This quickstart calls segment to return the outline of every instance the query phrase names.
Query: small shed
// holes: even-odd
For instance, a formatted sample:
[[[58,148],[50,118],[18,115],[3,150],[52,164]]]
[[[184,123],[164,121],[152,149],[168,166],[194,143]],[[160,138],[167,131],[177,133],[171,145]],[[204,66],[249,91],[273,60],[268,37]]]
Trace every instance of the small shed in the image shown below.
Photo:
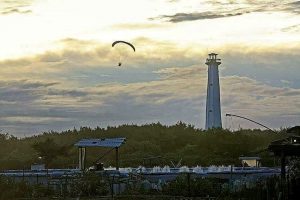
[[[74,145],[77,146],[79,151],[79,168],[80,170],[84,170],[85,168],[86,152],[86,148],[89,147],[104,147],[112,149],[109,152],[114,149],[115,149],[116,153],[116,169],[119,170],[119,153],[118,151],[122,144],[123,146],[124,142],[125,144],[126,138],[100,138],[95,139],[83,139],[79,141]]]
[[[244,167],[248,166],[251,167],[260,167],[261,165],[261,158],[259,157],[246,157],[242,156],[238,158],[240,159],[238,160],[241,160],[243,168]]]

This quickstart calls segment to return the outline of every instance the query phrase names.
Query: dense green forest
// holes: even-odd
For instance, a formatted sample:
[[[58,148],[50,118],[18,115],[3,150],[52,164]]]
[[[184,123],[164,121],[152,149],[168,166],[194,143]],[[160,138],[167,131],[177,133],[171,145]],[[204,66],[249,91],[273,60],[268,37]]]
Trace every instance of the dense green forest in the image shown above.
[[[191,125],[180,122],[174,125],[168,126],[157,123],[142,125],[123,125],[115,127],[97,128],[82,127],[78,130],[76,129],[59,132],[50,131],[39,135],[25,138],[17,138],[8,134],[0,134],[0,169],[29,169],[32,163],[41,162],[46,162],[49,168],[75,168],[78,162],[78,151],[74,144],[82,138],[102,138],[127,137],[126,144],[120,148],[120,165],[126,167],[135,167],[141,165],[151,166],[156,165],[171,165],[171,160],[174,164],[181,160],[181,164],[191,166],[199,165],[203,166],[214,165],[239,165],[238,157],[242,155],[247,156],[251,156],[258,155],[262,157],[262,162],[263,166],[274,166],[274,158],[266,151],[260,151],[267,148],[270,142],[287,136],[284,129],[276,133],[266,130],[244,130],[232,131],[221,129],[213,129],[207,131],[195,128]],[[87,151],[87,159],[88,165],[92,165],[95,160],[109,149],[102,148],[89,148]],[[114,152],[112,152],[102,159],[105,166],[114,166]],[[156,157],[150,161],[149,157]]]

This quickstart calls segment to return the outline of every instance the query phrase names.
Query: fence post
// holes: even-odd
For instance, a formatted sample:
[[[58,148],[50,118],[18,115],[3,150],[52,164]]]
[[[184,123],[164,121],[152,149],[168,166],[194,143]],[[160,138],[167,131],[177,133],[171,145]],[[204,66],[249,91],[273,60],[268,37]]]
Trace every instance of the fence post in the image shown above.
[[[188,195],[190,198],[191,194],[191,190],[190,185],[191,187],[190,182],[190,174],[188,171],[187,175],[188,189]]]

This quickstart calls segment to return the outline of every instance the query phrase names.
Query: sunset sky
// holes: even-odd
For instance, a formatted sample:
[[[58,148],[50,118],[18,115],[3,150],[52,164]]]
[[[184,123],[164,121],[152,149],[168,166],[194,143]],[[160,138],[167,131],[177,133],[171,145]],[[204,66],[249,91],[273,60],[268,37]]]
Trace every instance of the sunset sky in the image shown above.
[[[76,128],[81,126],[102,127],[124,124],[141,124],[157,122],[168,125],[181,121],[191,124],[198,128],[204,128],[207,78],[207,67],[204,63],[208,53],[213,52],[218,53],[222,61],[219,70],[220,74],[223,127],[231,129],[246,128],[261,128],[256,125],[239,119],[225,117],[226,113],[241,115],[255,120],[273,129],[300,125],[300,1],[284,0],[153,0],[0,0],[0,125],[1,133],[8,133],[20,137],[33,135],[52,130],[58,131]],[[130,41],[137,48],[135,52],[123,45],[112,48],[111,43],[116,40]],[[116,67],[121,58],[122,67]]]

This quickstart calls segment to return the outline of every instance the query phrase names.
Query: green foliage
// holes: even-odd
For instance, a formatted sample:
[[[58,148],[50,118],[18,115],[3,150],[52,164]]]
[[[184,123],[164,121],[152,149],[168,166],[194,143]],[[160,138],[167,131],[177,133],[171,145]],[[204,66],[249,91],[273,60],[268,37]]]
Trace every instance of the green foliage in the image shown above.
[[[300,179],[300,158],[296,158],[298,157],[294,158],[291,158],[289,162],[289,169],[291,178],[298,179]]]
[[[76,181],[72,181],[71,185],[70,186],[70,195],[76,197],[80,196],[84,197],[101,196],[108,195],[109,191],[109,183],[108,181],[104,179],[104,177],[92,172],[88,172],[90,173],[83,174],[83,176],[79,176]]]
[[[31,185],[26,182],[23,181],[17,182],[12,179],[8,177],[2,176],[0,176],[0,200],[16,199],[25,198],[39,198],[48,196],[54,193],[53,192],[53,191],[43,185]]]
[[[115,127],[107,127],[106,129],[98,127],[94,129],[87,127],[59,132],[50,131],[40,135],[19,139],[6,135],[1,135],[0,140],[0,169],[18,169],[29,168],[31,163],[35,162],[38,156],[42,156],[49,168],[56,168],[75,167],[78,162],[78,151],[74,144],[81,139],[86,138],[102,138],[125,137],[127,138],[126,144],[120,148],[120,161],[121,166],[130,166],[134,167],[144,164],[148,166],[159,165],[171,165],[170,161],[177,162],[182,158],[182,164],[191,166],[200,165],[204,166],[213,165],[236,165],[240,164],[238,157],[242,155],[248,156],[255,155],[255,152],[266,149],[271,141],[286,137],[284,130],[278,133],[274,133],[267,130],[241,130],[233,132],[221,129],[214,129],[206,131],[195,128],[191,125],[180,122],[174,125],[168,126],[157,123],[143,125],[139,126],[135,125],[123,125]],[[92,165],[96,159],[108,149],[103,148],[87,148],[87,166]],[[264,166],[269,166],[273,165],[273,158],[267,153],[262,153],[262,161]],[[102,160],[106,166],[115,165],[115,156],[113,152]],[[156,157],[160,155],[160,159],[154,159],[149,162],[145,157]]]
[[[276,176],[272,176],[267,178],[256,181],[251,187],[246,187],[248,186],[244,185],[238,189],[236,188],[232,188],[232,190],[227,190],[227,191],[223,189],[221,196],[221,199],[240,199],[255,200],[276,199],[282,199],[278,197],[282,194],[281,193],[282,189],[280,185],[281,179],[280,181],[280,177]]]
[[[68,154],[69,146],[60,146],[54,142],[55,141],[51,138],[48,138],[44,141],[35,142],[32,146],[32,147],[37,153],[39,158],[40,157],[45,163],[47,167],[53,160],[59,156],[68,156]]]
[[[223,182],[221,179],[211,178],[189,178],[187,173],[177,177],[175,180],[168,183],[163,187],[163,193],[168,195],[179,196],[189,196],[202,197],[206,197],[207,195],[215,197],[220,195],[222,191],[222,186]]]
[[[194,177],[190,174],[182,174],[172,181],[162,184],[162,191],[156,190],[139,189],[136,187],[131,187],[134,188],[130,190],[124,195],[134,195],[138,196],[143,195],[150,197],[153,195],[159,197],[156,199],[163,199],[164,196],[170,199],[184,199],[183,196],[188,197],[200,197],[205,198],[212,197],[218,199],[234,200],[239,199],[255,200],[276,199],[281,199],[278,197],[282,195],[282,189],[280,183],[281,182],[280,177],[276,176],[255,180],[250,180],[250,179],[240,182],[240,180],[232,180],[235,181],[239,181],[239,184],[234,184],[228,180],[218,178],[198,177]]]

